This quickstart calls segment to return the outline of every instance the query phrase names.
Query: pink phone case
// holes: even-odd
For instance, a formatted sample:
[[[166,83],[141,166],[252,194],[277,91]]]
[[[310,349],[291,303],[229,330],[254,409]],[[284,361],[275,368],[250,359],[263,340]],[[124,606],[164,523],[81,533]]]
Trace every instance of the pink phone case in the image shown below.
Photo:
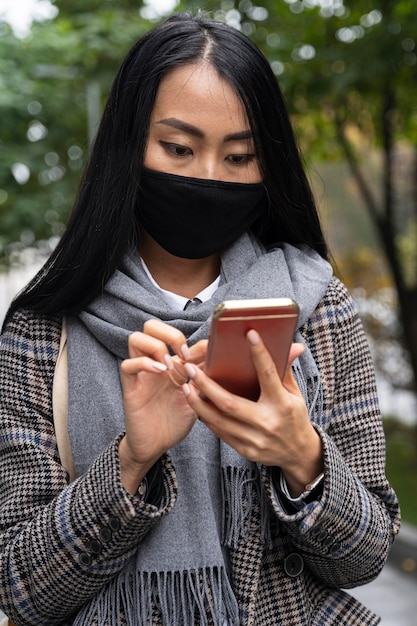
[[[261,336],[276,365],[279,376],[282,378],[284,374],[289,352],[297,326],[299,309],[297,304],[290,298],[270,298],[272,299],[236,300],[225,301],[217,306],[213,314],[205,369],[208,375],[225,388],[233,393],[255,400],[259,397],[259,385],[255,369],[252,362],[246,336],[249,329],[255,329]]]

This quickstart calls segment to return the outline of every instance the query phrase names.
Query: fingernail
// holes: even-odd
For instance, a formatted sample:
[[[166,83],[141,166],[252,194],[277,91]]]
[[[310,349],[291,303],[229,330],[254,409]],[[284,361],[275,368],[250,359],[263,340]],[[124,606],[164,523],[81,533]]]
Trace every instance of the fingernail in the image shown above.
[[[167,368],[169,370],[173,370],[174,368],[174,363],[172,358],[169,354],[165,354],[164,356],[164,360]]]
[[[189,385],[185,383],[185,384],[182,385],[182,388],[185,396],[189,396],[191,392],[190,387]]]
[[[165,371],[167,370],[167,366],[164,364],[157,361],[154,361],[152,365],[153,369],[157,371]]]
[[[191,379],[194,378],[197,372],[195,366],[189,363],[187,363],[184,365],[185,371],[186,369],[187,374]]]
[[[183,344],[180,349],[181,354],[184,359],[186,360],[190,359],[191,355],[189,348],[187,344]]]
[[[260,337],[257,331],[256,331],[252,329],[247,332],[247,338],[250,344],[254,346],[258,345],[260,340]]]

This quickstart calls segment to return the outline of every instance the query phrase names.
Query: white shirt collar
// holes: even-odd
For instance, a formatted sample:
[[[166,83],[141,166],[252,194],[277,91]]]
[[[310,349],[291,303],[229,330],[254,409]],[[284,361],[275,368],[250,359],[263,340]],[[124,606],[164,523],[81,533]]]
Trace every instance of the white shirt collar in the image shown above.
[[[140,257],[142,265],[151,283],[161,292],[167,303],[173,309],[178,311],[183,310],[188,300],[188,298],[162,288],[158,285],[152,276],[144,260]],[[218,287],[220,280],[220,274],[213,282],[193,297],[199,298],[203,302],[209,300]]]

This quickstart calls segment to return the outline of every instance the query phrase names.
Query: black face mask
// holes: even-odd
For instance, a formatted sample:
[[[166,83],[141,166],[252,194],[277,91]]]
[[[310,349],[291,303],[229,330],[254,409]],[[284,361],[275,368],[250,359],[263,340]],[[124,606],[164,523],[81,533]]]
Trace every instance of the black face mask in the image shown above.
[[[229,246],[251,227],[266,209],[266,193],[262,183],[251,184],[226,182],[179,176],[156,171],[145,168],[141,184],[139,211],[140,224],[150,236],[166,250],[175,256],[191,259],[204,258]]]

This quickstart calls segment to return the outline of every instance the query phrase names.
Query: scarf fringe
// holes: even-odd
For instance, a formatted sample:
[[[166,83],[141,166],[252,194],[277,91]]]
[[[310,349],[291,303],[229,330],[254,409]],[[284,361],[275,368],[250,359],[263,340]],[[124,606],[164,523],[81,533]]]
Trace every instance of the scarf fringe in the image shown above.
[[[320,423],[323,417],[323,408],[324,404],[323,389],[319,376],[312,376],[306,377],[300,364],[296,362],[293,365],[293,369],[294,377],[299,387],[308,408],[308,412],[310,420],[316,423]]]
[[[157,622],[173,626],[221,626],[226,622],[230,626],[239,626],[239,609],[224,568],[213,567],[199,570],[151,573],[147,572],[139,572],[119,577],[106,586],[93,603],[86,605],[77,616],[73,626],[90,626],[95,623],[101,626],[147,626]]]
[[[258,532],[262,542],[272,546],[270,518],[270,505],[257,468],[253,469],[233,467],[222,467],[222,492],[223,514],[222,544],[230,548],[236,549],[240,539],[248,540],[251,533]]]

